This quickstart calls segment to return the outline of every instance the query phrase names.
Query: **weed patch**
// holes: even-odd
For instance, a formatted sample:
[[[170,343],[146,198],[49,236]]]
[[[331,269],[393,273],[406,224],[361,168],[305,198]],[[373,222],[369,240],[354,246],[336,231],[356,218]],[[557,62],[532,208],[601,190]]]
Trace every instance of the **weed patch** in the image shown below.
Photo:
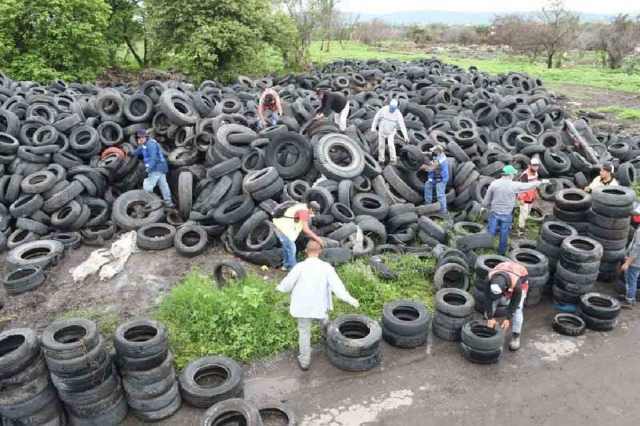
[[[211,278],[200,271],[194,270],[162,300],[154,316],[168,326],[174,358],[179,369],[197,357],[215,354],[229,356],[240,362],[246,362],[274,355],[297,347],[297,321],[289,315],[290,295],[277,292],[275,288],[278,282],[265,280],[255,275],[249,275],[246,279],[233,281],[223,289],[218,289]],[[432,308],[434,302],[431,278],[435,264],[432,259],[426,261],[412,256],[396,256],[387,258],[386,264],[399,275],[396,281],[383,281],[373,274],[365,260],[358,260],[337,268],[338,273],[349,291],[360,303],[360,308],[356,310],[334,298],[334,310],[328,314],[332,318],[347,313],[360,313],[379,320],[383,305],[394,300],[409,299],[421,302]],[[314,330],[314,342],[319,340],[318,330]]]

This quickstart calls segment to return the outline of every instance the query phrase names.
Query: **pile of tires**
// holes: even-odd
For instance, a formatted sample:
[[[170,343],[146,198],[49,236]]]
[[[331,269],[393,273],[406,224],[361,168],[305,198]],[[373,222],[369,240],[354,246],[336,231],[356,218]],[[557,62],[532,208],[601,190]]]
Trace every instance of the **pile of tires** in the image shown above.
[[[576,315],[568,313],[560,313],[555,315],[552,324],[553,330],[560,334],[573,337],[583,335],[586,329],[586,325],[583,319]]]
[[[575,122],[576,129],[599,156],[586,159],[573,147],[573,139],[564,128],[565,110],[555,102],[539,79],[517,72],[493,77],[472,67],[466,70],[432,58],[412,62],[390,61],[339,61],[303,74],[253,80],[242,76],[232,86],[206,80],[198,87],[183,82],[150,80],[139,86],[115,84],[110,87],[56,81],[46,85],[30,82],[15,82],[0,72],[0,242],[0,250],[40,239],[56,239],[69,248],[83,243],[101,246],[119,230],[137,230],[147,225],[165,222],[176,228],[186,223],[188,229],[178,228],[173,241],[180,254],[198,256],[213,239],[221,239],[227,251],[249,262],[277,267],[283,260],[271,219],[279,204],[319,200],[323,210],[312,226],[324,238],[358,222],[366,236],[363,250],[354,250],[347,239],[339,239],[331,257],[337,264],[352,257],[368,255],[383,244],[410,245],[417,239],[430,246],[447,242],[449,226],[440,225],[439,204],[422,205],[426,173],[419,168],[427,151],[437,144],[445,147],[450,177],[445,194],[455,222],[475,221],[489,184],[507,163],[522,171],[536,154],[542,158],[539,175],[553,179],[541,189],[541,198],[552,199],[560,190],[584,186],[595,161],[614,162],[620,182],[629,186],[635,181],[639,138],[593,132],[586,117]],[[146,173],[140,158],[129,155],[137,146],[136,131],[146,128],[161,146],[170,169],[168,178],[178,212],[166,212],[159,196],[139,190]],[[392,99],[396,99],[407,124],[410,143],[397,139],[400,164],[382,166],[376,163],[377,137],[370,130],[376,112]],[[315,119],[321,103],[314,90],[321,88],[339,91],[347,97],[351,111],[346,132],[341,134],[331,118]],[[284,110],[276,125],[262,130],[258,128],[257,104],[262,91],[268,87],[278,92]],[[147,231],[150,249],[169,245],[166,235]],[[471,265],[476,261],[472,248],[467,254]]]
[[[605,282],[613,281],[618,275],[620,268],[621,261],[625,258],[630,226],[630,218],[636,196],[632,189],[618,186],[614,187],[604,186],[595,189],[592,194],[592,205],[588,215],[588,236],[601,244],[604,251],[601,259],[599,280]]]
[[[423,345],[427,342],[431,319],[427,307],[420,303],[406,300],[392,302],[384,306],[382,312],[382,338],[392,346],[404,349],[412,349]]]
[[[593,239],[585,237],[576,236],[564,239],[561,245],[561,255],[554,274],[552,292],[554,300],[561,305],[577,305],[582,295],[592,291],[598,278],[600,262],[603,252],[603,248],[601,244]]]
[[[173,358],[169,349],[168,333],[166,328],[161,322],[145,319],[141,319],[128,322],[119,326],[114,333],[114,345],[116,353],[116,360],[118,364],[127,401],[133,415],[138,419],[144,422],[156,422],[169,418],[180,408],[181,398],[175,372]]]
[[[369,370],[377,366],[382,358],[382,328],[377,322],[363,315],[347,314],[338,317],[329,324],[326,334],[326,354],[330,361],[341,370],[357,372]]]
[[[607,295],[599,293],[587,293],[581,296],[576,314],[583,320],[587,328],[594,331],[611,331],[619,324],[617,319],[621,310],[621,303],[616,299]]]
[[[4,277],[2,281],[3,286],[9,295],[16,295],[39,288],[46,280],[48,276],[48,272],[51,267],[57,264],[58,260],[64,256],[64,246],[61,242],[53,240],[38,240],[28,242],[15,247],[8,253],[6,258],[9,272]]]
[[[222,401],[240,397],[244,388],[242,369],[234,360],[221,356],[209,356],[194,360],[183,369],[179,377],[179,387],[182,400],[197,408],[208,408]]]
[[[488,276],[491,270],[499,264],[503,262],[507,262],[511,259],[498,255],[482,255],[477,258],[474,270],[475,270],[474,279],[474,288],[472,294],[475,301],[475,308],[477,312],[484,314],[485,310],[485,300],[484,293],[485,287],[489,285],[489,280]],[[495,317],[502,317],[506,316],[506,312],[507,306],[503,306],[499,305],[496,310]]]
[[[555,205],[553,209],[553,215],[557,221],[565,222],[574,228],[581,235],[585,235],[588,230],[588,213],[591,207],[591,195],[580,189],[564,189],[556,193],[555,200]]]
[[[435,298],[435,307],[433,323],[433,331],[435,335],[442,339],[452,341],[461,341],[461,330],[464,325],[472,319],[475,305],[475,302],[470,293],[457,289],[442,289],[437,292]]]
[[[51,373],[51,379],[67,411],[71,424],[81,425],[98,424],[107,426],[120,424],[128,413],[128,406],[120,378],[110,355],[107,350],[106,342],[97,330],[96,324],[88,320],[79,318],[60,321],[49,325],[42,333],[42,345],[47,365]]]
[[[66,424],[67,420],[64,408],[52,383],[37,335],[32,329],[12,329],[0,333],[0,413],[6,424],[17,425],[59,425]]]
[[[509,251],[509,257],[512,261],[517,262],[525,266],[528,272],[528,290],[525,301],[525,306],[532,306],[537,305],[540,301],[545,289],[550,281],[549,264],[547,257],[543,254],[533,249],[517,248]]]
[[[504,332],[501,327],[497,326],[494,328],[487,327],[486,322],[472,321],[467,323],[462,327],[461,334],[461,352],[464,358],[476,364],[493,364],[499,362],[502,353],[505,340]]]
[[[494,238],[486,232],[486,228],[478,223],[468,222],[459,222],[454,225],[454,230],[469,229],[475,228],[475,232],[465,234],[457,237],[456,242],[456,247],[465,254],[469,265],[475,265],[478,257],[476,250],[489,249],[494,249]]]
[[[578,234],[575,228],[563,222],[555,221],[545,222],[541,227],[538,238],[536,242],[536,246],[538,251],[546,256],[548,260],[549,268],[550,273],[555,273],[556,267],[561,255],[561,245],[565,238],[577,236]]]
[[[467,256],[461,251],[456,249],[448,248],[439,256],[435,267],[435,273],[433,278],[434,286],[436,292],[445,288],[457,288],[464,291],[470,290],[470,270],[467,261]]]

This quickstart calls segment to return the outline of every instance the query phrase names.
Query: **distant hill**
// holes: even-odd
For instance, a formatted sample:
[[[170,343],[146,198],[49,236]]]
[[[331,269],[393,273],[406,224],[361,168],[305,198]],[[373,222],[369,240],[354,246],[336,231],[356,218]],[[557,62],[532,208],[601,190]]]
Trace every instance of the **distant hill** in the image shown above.
[[[404,24],[417,24],[440,23],[451,25],[489,25],[496,13],[490,12],[474,12],[470,13],[460,12],[432,11],[411,11],[409,12],[399,12],[395,13],[378,15],[372,14],[360,14],[361,21],[369,21],[375,19],[380,19],[388,23],[397,25]],[[611,16],[594,14],[586,14],[582,13],[580,18],[584,21],[606,21]]]

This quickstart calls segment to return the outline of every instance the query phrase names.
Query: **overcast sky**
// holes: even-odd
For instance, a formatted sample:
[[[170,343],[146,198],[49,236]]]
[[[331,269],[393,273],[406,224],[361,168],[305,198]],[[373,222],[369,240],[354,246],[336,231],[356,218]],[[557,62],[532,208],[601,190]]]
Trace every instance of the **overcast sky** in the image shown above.
[[[423,10],[432,10],[462,12],[527,12],[541,9],[542,0],[455,0],[451,1],[415,0],[339,0],[339,8],[344,11],[351,12],[385,14],[390,13]],[[581,12],[611,15],[622,13],[640,12],[640,0],[564,0],[568,9]]]

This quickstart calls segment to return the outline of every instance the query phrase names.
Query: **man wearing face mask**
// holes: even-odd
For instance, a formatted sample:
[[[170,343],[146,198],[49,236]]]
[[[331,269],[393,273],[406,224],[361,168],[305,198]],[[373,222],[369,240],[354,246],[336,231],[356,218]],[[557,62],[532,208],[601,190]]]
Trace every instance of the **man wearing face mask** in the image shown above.
[[[379,155],[378,160],[383,165],[385,161],[385,140],[386,138],[389,150],[390,162],[394,166],[397,162],[396,152],[394,142],[395,135],[398,128],[401,130],[405,143],[409,144],[409,138],[402,114],[398,108],[398,103],[397,99],[393,99],[388,106],[382,107],[376,114],[373,121],[371,129],[372,133],[378,132],[378,147]]]
[[[495,314],[498,307],[507,305],[507,315],[501,326],[506,332],[512,324],[512,338],[509,345],[510,350],[515,351],[519,349],[520,345],[520,336],[524,319],[523,312],[524,304],[528,290],[528,272],[526,268],[518,262],[506,261],[499,264],[492,269],[488,275],[489,282],[484,289],[484,314],[487,321],[487,327],[494,328],[497,324]]]

